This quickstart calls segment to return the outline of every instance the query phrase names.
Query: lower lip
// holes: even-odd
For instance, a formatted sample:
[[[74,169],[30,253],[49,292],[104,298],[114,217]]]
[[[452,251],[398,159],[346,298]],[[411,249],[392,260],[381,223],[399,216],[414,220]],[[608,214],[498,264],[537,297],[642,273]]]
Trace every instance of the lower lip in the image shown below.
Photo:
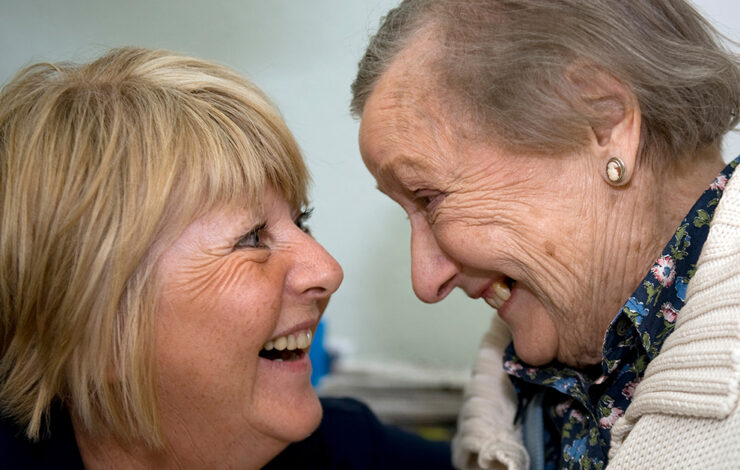
[[[299,359],[288,361],[275,361],[259,357],[260,365],[276,372],[300,373],[305,372],[311,372],[311,363],[308,352],[305,352]]]

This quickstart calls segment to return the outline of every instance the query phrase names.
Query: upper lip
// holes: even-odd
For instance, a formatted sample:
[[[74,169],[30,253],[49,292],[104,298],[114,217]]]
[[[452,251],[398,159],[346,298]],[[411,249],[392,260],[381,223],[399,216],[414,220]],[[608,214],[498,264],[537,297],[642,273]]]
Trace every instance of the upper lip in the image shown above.
[[[468,294],[470,298],[477,299],[486,296],[486,294],[495,282],[503,282],[508,278],[503,275],[501,277],[491,280],[484,285],[483,287],[473,294]]]
[[[317,318],[299,323],[288,329],[282,331],[274,335],[269,340],[274,340],[283,336],[285,336],[309,329],[313,332],[318,323],[319,319]]]
[[[486,292],[486,291],[490,289],[492,285],[495,281],[491,281],[487,282],[477,293],[473,294],[468,296],[474,299],[477,299],[483,296]]]

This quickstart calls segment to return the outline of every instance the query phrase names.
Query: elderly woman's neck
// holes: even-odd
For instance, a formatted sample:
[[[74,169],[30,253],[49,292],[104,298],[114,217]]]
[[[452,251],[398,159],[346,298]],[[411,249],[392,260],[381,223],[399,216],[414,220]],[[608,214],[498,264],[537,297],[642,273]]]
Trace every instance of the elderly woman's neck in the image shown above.
[[[647,172],[651,176],[658,198],[657,209],[666,225],[664,229],[668,237],[672,236],[678,225],[715,177],[719,174],[726,165],[722,158],[720,150],[715,146],[707,146],[679,159],[673,160],[666,164],[657,164],[653,170]]]
[[[639,190],[638,198],[643,198],[646,211],[645,216],[652,219],[655,232],[652,234],[655,253],[653,257],[644,261],[651,264],[672,237],[681,222],[713,180],[726,165],[718,148],[712,146],[703,148],[681,158],[650,165],[640,165],[636,170],[636,177]]]
[[[598,221],[605,227],[606,239],[601,245],[604,269],[601,273],[601,288],[593,306],[596,315],[590,329],[597,334],[592,341],[587,342],[584,350],[576,353],[578,360],[574,362],[581,365],[593,364],[601,361],[604,333],[613,319],[613,312],[618,311],[638,286],[674,234],[683,219],[712,181],[725,166],[719,151],[714,147],[686,157],[680,163],[647,165],[640,165],[634,170],[628,186],[612,192],[612,196],[605,201],[609,207],[607,220]]]
[[[681,222],[713,180],[725,166],[720,153],[716,147],[707,147],[677,160],[639,164],[635,170],[630,183],[631,189],[630,194],[623,203],[631,206],[631,211],[627,211],[634,227],[643,227],[635,233],[635,239],[631,240],[632,245],[645,247],[645,250],[634,250],[645,266],[638,271],[644,274],[660,254],[675,232]]]

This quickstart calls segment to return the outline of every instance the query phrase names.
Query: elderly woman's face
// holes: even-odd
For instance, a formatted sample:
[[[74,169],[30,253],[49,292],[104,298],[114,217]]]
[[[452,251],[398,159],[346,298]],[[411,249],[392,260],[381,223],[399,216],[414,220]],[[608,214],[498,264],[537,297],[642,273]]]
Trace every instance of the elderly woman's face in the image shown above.
[[[321,409],[310,383],[311,368],[307,353],[310,341],[330,294],[337,289],[342,279],[341,267],[301,226],[300,215],[275,191],[268,187],[261,207],[214,210],[192,223],[163,255],[157,274],[161,289],[156,334],[158,397],[161,407],[165,432],[180,433],[193,432],[186,427],[195,423],[198,429],[217,434],[221,440],[232,440],[235,445],[296,441],[306,437],[319,424]],[[262,348],[268,342],[273,343],[269,351]]]
[[[510,326],[517,354],[532,365],[540,365],[555,359],[574,365],[597,362],[604,333],[588,314],[599,306],[593,304],[604,281],[601,271],[593,270],[603,256],[594,242],[605,229],[597,226],[594,211],[600,185],[592,182],[592,175],[599,175],[588,156],[554,157],[513,154],[492,143],[479,143],[466,137],[466,127],[449,118],[421,77],[409,73],[415,67],[405,63],[402,55],[380,79],[364,108],[360,132],[360,147],[364,162],[376,179],[379,189],[401,205],[408,215],[411,226],[412,281],[416,295],[425,302],[440,302],[454,287],[461,287],[470,297],[485,299],[498,309],[500,317]],[[502,282],[511,288],[511,296],[502,304],[504,299],[495,295],[496,282]]]

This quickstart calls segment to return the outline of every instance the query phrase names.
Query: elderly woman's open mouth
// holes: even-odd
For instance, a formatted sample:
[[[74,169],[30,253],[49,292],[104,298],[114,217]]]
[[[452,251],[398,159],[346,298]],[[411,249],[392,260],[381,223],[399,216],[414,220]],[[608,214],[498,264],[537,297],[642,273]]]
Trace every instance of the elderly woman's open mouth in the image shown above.
[[[504,278],[493,282],[491,286],[484,294],[484,301],[492,307],[499,310],[503,305],[511,296],[511,291],[514,287],[516,281],[508,276]]]
[[[291,361],[302,359],[308,352],[313,338],[313,334],[311,330],[303,330],[298,332],[279,337],[269,340],[264,344],[262,349],[259,354],[260,357],[276,362]]]

